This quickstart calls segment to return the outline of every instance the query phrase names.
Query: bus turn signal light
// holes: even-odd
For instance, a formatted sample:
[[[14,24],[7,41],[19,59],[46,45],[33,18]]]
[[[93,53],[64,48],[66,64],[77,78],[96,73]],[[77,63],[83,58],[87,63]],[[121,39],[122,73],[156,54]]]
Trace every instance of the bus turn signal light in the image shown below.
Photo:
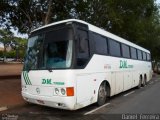
[[[66,90],[67,96],[74,96],[74,87],[67,87]]]

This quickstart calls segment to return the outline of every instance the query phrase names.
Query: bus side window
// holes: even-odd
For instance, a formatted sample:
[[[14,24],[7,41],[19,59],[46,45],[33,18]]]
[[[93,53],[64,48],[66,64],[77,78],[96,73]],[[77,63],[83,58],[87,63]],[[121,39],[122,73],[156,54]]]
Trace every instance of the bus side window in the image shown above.
[[[133,59],[137,59],[137,55],[136,48],[130,47],[131,53],[131,58]]]
[[[77,41],[78,45],[77,46],[78,48],[77,53],[78,51],[77,56],[77,66],[82,67],[88,62],[89,56],[89,49],[88,36],[88,32],[84,30],[79,29],[78,32],[78,43]]]
[[[144,51],[143,53],[143,60],[146,61],[147,57],[146,53]]]
[[[121,57],[119,56],[121,56],[121,52],[120,43],[116,41],[109,38],[109,52],[111,56]]]
[[[95,51],[96,54],[107,55],[108,53],[107,39],[106,38],[99,35],[95,33],[93,35],[94,39]]]
[[[122,56],[126,58],[130,58],[130,50],[128,45],[122,44],[121,43],[122,49]]]
[[[138,60],[142,60],[142,51],[138,49],[137,51],[138,55]]]
[[[147,53],[147,61],[151,61],[151,57],[149,53]]]

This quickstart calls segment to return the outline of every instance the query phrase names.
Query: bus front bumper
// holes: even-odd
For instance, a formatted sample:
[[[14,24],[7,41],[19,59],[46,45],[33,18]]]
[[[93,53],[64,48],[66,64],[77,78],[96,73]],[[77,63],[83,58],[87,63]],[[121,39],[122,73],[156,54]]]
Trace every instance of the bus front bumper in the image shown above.
[[[74,96],[70,97],[53,96],[52,97],[48,96],[40,96],[27,93],[22,91],[21,94],[22,92],[22,98],[23,96],[24,100],[28,102],[37,104],[51,107],[56,108],[70,110],[76,110],[75,104],[76,102],[75,103],[75,98]]]

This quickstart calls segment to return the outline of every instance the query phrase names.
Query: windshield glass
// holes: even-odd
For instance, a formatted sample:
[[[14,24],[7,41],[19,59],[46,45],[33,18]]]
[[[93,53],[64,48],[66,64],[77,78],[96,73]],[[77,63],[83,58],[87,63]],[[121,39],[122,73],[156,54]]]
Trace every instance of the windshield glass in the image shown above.
[[[72,58],[73,41],[73,37],[72,30],[70,29],[67,30],[66,28],[62,30],[60,30],[52,31],[48,32],[33,36],[29,38],[28,43],[26,55],[24,63],[24,70],[28,70],[27,71],[31,70],[35,70],[40,69],[42,70],[49,69],[47,70],[54,69],[71,68]]]
[[[43,67],[48,68],[69,68],[71,66],[72,52],[72,47],[73,41],[71,40],[67,41],[59,41],[48,44],[46,49],[45,50],[45,61],[44,59],[45,66]]]
[[[42,48],[42,40],[41,36],[35,36],[30,38],[29,37],[27,51],[25,60],[24,65],[24,69],[27,70],[33,69],[37,69],[38,65],[38,56],[40,55],[40,51]]]

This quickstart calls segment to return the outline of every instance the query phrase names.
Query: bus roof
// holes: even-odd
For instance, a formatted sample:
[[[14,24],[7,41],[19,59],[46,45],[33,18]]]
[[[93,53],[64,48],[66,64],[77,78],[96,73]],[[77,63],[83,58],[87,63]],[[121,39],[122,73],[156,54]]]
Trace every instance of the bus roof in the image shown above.
[[[76,19],[69,19],[65,20],[61,20],[63,21],[56,22],[43,26],[32,31],[33,32],[37,31],[38,30],[52,26],[63,23],[72,22],[76,22],[81,23],[87,25],[88,25],[89,30],[91,31],[102,35],[113,39],[119,42],[129,45],[129,46],[137,48],[144,51],[148,53],[150,53],[150,51],[146,49],[131,42],[122,38],[107,31],[103,29],[97,27],[84,21]]]

